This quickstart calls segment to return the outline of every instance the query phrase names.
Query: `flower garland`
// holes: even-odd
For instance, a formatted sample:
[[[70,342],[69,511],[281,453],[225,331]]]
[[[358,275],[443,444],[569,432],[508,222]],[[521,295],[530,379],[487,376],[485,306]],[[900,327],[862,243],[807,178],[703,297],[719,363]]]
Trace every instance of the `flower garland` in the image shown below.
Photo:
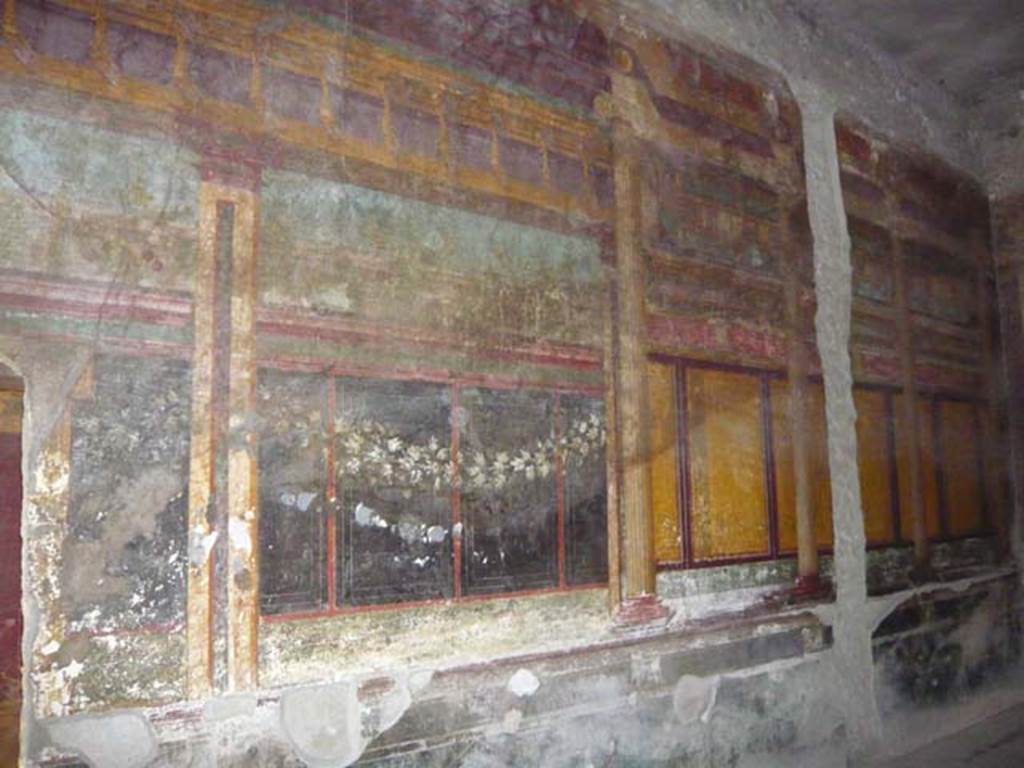
[[[431,488],[437,493],[452,486],[454,471],[450,448],[433,436],[421,444],[410,442],[382,424],[371,420],[351,421],[340,419],[335,423],[337,445],[339,449],[338,476],[356,476],[366,481],[394,487]],[[553,436],[536,440],[529,448],[490,452],[483,450],[467,451],[463,456],[460,478],[463,487],[470,490],[501,489],[513,482],[543,479],[551,475],[555,468],[556,442]],[[603,449],[606,441],[605,427],[600,417],[592,413],[571,423],[556,445],[566,466],[577,465]]]
[[[397,435],[382,424],[368,420],[353,422],[340,419],[335,422],[336,441],[339,451],[338,476],[359,476],[366,481],[399,487],[432,488],[436,493],[450,486],[453,478],[453,464],[449,447],[441,444],[435,436],[431,436],[424,445],[412,443]]]

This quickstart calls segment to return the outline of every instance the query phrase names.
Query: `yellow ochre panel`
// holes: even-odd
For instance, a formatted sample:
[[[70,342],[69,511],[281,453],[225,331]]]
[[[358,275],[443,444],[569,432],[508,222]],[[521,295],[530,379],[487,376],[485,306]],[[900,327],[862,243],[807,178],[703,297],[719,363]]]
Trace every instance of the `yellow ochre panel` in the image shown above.
[[[789,417],[789,386],[786,381],[773,380],[770,385],[771,394],[773,455],[775,466],[776,502],[778,514],[780,552],[796,552],[797,538],[792,444],[792,433]],[[805,406],[807,410],[805,420],[808,460],[808,474],[810,489],[810,504],[814,515],[817,546],[830,547],[832,543],[831,497],[829,475],[823,386],[819,383],[808,383],[806,390]]]
[[[670,364],[650,362],[648,366],[647,384],[650,420],[649,444],[650,499],[654,529],[655,557],[658,562],[679,562],[682,558],[681,533],[680,527],[677,416],[675,389],[675,367]]]
[[[691,487],[691,527],[694,557],[699,560],[768,552],[769,547],[760,384],[759,378],[737,373],[696,369],[686,371],[687,425]]]
[[[869,544],[890,543],[895,535],[892,508],[891,472],[889,460],[888,432],[889,428],[885,394],[880,391],[855,388],[853,393],[857,416],[856,424],[858,464],[862,504],[864,512],[865,534]]]
[[[932,417],[931,400],[919,397],[917,403],[917,415],[919,434],[919,460],[924,514],[928,538],[933,539],[941,537],[941,528],[938,503],[938,493]],[[901,528],[903,540],[913,541],[913,525],[911,491],[909,480],[909,432],[904,415],[903,394],[898,394],[893,397],[893,408],[895,419],[895,428]]]
[[[951,401],[941,401],[939,408],[941,450],[944,493],[949,525],[949,534],[956,536],[978,531],[983,527],[982,488],[979,475],[979,439],[974,403]]]

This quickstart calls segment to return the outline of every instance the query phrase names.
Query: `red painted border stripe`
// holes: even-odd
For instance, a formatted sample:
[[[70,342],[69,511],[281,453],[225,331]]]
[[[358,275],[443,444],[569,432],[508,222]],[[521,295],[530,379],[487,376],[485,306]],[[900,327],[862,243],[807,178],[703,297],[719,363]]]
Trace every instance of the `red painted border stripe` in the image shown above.
[[[602,395],[604,391],[602,384],[589,385],[577,382],[556,379],[548,381],[470,372],[464,372],[440,368],[407,368],[395,365],[376,365],[336,363],[334,358],[324,358],[305,356],[268,355],[258,355],[257,366],[285,370],[309,372],[323,372],[335,375],[372,378],[385,378],[409,381],[419,381],[437,383],[458,383],[464,386],[478,386],[497,389],[532,389]]]
[[[451,392],[451,409],[450,413],[451,433],[451,459],[452,472],[451,495],[451,522],[453,557],[453,594],[455,598],[462,598],[462,549],[464,529],[461,516],[460,437],[461,388],[459,384],[453,384]]]
[[[294,311],[263,307],[257,310],[257,329],[259,333],[298,338],[354,343],[384,341],[416,348],[435,350],[440,347],[482,357],[585,370],[599,370],[602,363],[601,350],[580,345],[539,342],[501,335],[483,339],[436,333],[412,328],[360,321],[339,317],[312,316]]]
[[[555,424],[555,486],[557,541],[557,561],[558,583],[560,587],[565,587],[567,582],[566,575],[565,507],[565,469],[561,441],[564,428],[560,394],[556,394],[554,418]]]
[[[338,604],[337,595],[337,522],[340,506],[337,502],[335,423],[337,416],[337,388],[339,384],[335,376],[327,376],[326,381],[325,428],[326,442],[325,462],[327,467],[325,510],[326,517],[327,597],[328,606],[334,607]]]

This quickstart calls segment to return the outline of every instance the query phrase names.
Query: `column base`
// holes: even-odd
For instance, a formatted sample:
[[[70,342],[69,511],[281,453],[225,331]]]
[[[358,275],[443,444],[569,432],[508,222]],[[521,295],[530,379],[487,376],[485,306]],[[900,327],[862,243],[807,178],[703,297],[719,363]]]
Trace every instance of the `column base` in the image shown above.
[[[673,615],[673,611],[661,602],[657,595],[648,594],[630,598],[624,598],[614,616],[615,629],[619,631],[625,631],[642,627],[665,626]]]
[[[765,605],[770,608],[779,609],[796,604],[819,601],[830,596],[832,591],[831,583],[823,579],[817,574],[812,574],[805,576],[798,576],[794,584],[789,587],[784,587],[767,595],[763,600]]]
[[[789,591],[791,598],[798,601],[809,600],[824,596],[830,593],[832,588],[829,582],[821,578],[819,574],[810,574],[803,576],[798,576],[793,587]]]

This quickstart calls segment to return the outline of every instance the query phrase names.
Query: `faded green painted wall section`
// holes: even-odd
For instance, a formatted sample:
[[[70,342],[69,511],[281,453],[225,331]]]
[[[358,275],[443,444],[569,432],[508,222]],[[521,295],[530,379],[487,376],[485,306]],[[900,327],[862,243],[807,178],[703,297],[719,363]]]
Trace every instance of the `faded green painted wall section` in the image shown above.
[[[438,669],[486,661],[515,653],[534,653],[590,644],[608,636],[607,593],[603,588],[579,592],[420,607],[400,607],[393,611],[374,611],[334,617],[263,623],[260,632],[260,681],[263,686],[274,687],[404,667]]]
[[[602,270],[597,242],[373,190],[268,169],[263,176],[259,294],[263,304],[293,306],[347,313],[365,319],[465,332],[511,333],[539,339],[595,343],[599,341]]]
[[[198,175],[194,153],[175,144],[42,115],[12,110],[0,112],[0,227],[5,235],[0,241],[0,262],[4,267],[137,286],[190,291],[194,258]]]

